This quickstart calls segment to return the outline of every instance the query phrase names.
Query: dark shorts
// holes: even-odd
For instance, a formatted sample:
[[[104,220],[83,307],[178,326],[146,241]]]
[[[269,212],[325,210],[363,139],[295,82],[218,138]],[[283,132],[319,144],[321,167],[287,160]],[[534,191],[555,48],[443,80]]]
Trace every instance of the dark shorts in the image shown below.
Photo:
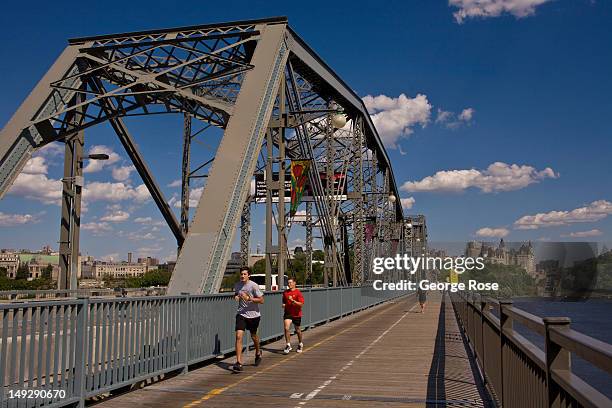
[[[248,330],[253,333],[257,331],[260,321],[260,317],[251,318],[247,318],[239,314],[236,314],[235,329],[236,331],[240,330],[245,331],[243,330]]]
[[[291,320],[294,325],[294,326],[298,327],[301,326],[301,317],[295,317],[285,314],[283,318],[285,320]]]

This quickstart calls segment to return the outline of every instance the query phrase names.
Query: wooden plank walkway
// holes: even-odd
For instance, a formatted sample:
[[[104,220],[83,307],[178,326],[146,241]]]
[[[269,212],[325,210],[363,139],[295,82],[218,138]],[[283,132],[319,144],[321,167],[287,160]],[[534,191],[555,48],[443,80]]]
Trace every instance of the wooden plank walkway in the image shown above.
[[[425,313],[421,314],[413,298],[388,303],[331,323],[304,332],[305,349],[303,353],[282,354],[284,341],[264,345],[263,363],[258,367],[252,366],[253,352],[249,352],[243,373],[235,374],[229,370],[235,359],[231,357],[158,383],[102,401],[97,406],[119,408],[184,406],[189,407],[357,407],[363,406],[408,407],[428,406],[487,407],[491,406],[481,384],[475,380],[473,362],[468,356],[448,297],[443,298],[439,293],[430,293]]]

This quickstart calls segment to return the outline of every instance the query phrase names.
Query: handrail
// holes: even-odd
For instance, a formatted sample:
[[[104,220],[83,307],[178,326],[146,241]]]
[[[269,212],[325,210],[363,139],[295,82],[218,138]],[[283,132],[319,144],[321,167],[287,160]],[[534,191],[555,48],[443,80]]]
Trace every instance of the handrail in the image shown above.
[[[605,371],[612,372],[612,345],[609,344],[569,328],[552,328],[549,334],[552,341],[585,360]]]
[[[451,298],[460,327],[465,334],[480,366],[488,386],[497,403],[505,408],[536,406],[551,407],[556,406],[612,407],[612,401],[606,396],[571,371],[571,353],[579,357],[612,375],[612,345],[593,338],[570,328],[570,318],[541,318],[516,307],[509,301],[502,301],[474,294],[451,293]],[[512,326],[515,321],[529,330],[544,337],[545,345],[544,351],[516,331]],[[499,319],[489,311],[490,306],[495,306],[499,312]]]
[[[236,309],[233,293],[222,294],[93,298],[89,297],[46,299],[6,303],[0,304],[0,407],[17,405],[16,399],[9,400],[11,390],[45,390],[36,400],[28,400],[28,406],[64,406],[76,403],[83,407],[86,399],[172,372],[187,372],[190,366],[234,351],[235,341],[232,325]],[[377,291],[370,285],[349,287],[301,289],[305,299],[303,311],[302,326],[306,328],[325,323],[404,295],[411,292]],[[260,306],[263,317],[259,333],[262,342],[282,337],[282,292],[266,292],[267,301]],[[63,391],[62,395],[46,391]]]
[[[523,325],[541,335],[545,335],[545,325],[543,319],[527,312],[522,310],[515,307],[505,307],[504,312],[510,317],[519,323]]]

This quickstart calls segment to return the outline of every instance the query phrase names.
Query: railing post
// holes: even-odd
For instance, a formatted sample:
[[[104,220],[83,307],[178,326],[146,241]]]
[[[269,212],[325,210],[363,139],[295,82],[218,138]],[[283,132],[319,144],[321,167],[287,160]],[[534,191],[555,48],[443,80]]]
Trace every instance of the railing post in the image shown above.
[[[329,322],[330,318],[330,303],[331,302],[330,295],[330,291],[329,287],[326,287],[326,323]]]
[[[79,296],[77,305],[75,351],[74,394],[79,397],[78,407],[85,407],[85,400],[86,392],[85,388],[86,382],[86,368],[87,354],[91,351],[86,349],[86,344],[88,344],[88,334],[89,297],[85,296]]]
[[[191,322],[190,315],[190,311],[191,301],[189,293],[180,293],[183,298],[183,302],[180,309],[180,344],[182,353],[183,361],[181,361],[184,365],[182,372],[184,374],[188,373],[189,359],[189,335]]]
[[[484,315],[487,305],[486,301],[482,295],[480,295],[479,305],[480,311],[480,329],[481,333],[480,338],[480,352],[481,356],[480,357],[483,370],[484,371],[486,366],[485,365],[485,333],[484,327],[486,323]],[[484,379],[484,383],[487,384],[487,377],[485,374]]]
[[[344,317],[343,316],[343,296],[344,288],[342,287],[340,287],[340,318]]]
[[[570,353],[559,345],[550,340],[550,328],[569,328],[571,320],[566,317],[549,317],[543,319],[545,327],[545,344],[546,366],[548,407],[558,407],[561,405],[560,396],[560,388],[552,378],[552,370],[570,370],[571,362],[571,358]]]
[[[469,321],[470,341],[474,350],[474,352],[477,356],[477,349],[475,339],[475,307],[476,309],[475,300],[475,293],[470,293],[471,300],[468,306],[469,310]]]
[[[512,300],[499,300],[500,318],[500,331],[499,335],[500,345],[500,359],[499,363],[500,377],[500,395],[498,396],[502,406],[510,406],[510,403],[504,391],[507,388],[510,390],[513,388],[513,384],[506,387],[505,380],[507,376],[505,374],[504,356],[507,348],[506,333],[513,331],[513,319],[507,314],[506,309],[512,307]]]

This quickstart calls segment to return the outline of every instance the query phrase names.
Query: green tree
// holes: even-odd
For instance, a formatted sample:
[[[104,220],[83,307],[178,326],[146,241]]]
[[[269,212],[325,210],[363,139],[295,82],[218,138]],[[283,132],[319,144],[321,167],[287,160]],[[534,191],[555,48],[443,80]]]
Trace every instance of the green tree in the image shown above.
[[[53,268],[51,264],[49,264],[43,269],[42,273],[42,277],[49,280],[52,279],[52,274]]]
[[[228,291],[232,290],[235,284],[239,281],[240,277],[240,271],[238,271],[233,274],[229,276],[225,276],[222,280],[221,287],[221,291]]]
[[[265,272],[265,259],[260,259],[255,263],[251,269],[251,274],[264,274]]]
[[[314,263],[312,266],[312,280],[311,284],[322,284],[324,281],[323,276],[324,268],[322,264],[318,263]]]
[[[314,250],[313,253],[313,260],[322,261],[324,261],[325,257],[324,252],[321,250]]]
[[[118,282],[117,281],[117,279],[115,279],[113,275],[108,273],[103,276],[103,282],[105,287],[110,288],[117,287],[115,286]]]
[[[524,268],[514,265],[488,264],[481,270],[475,269],[467,271],[459,275],[460,281],[467,284],[469,280],[475,280],[484,283],[499,283],[499,291],[487,292],[488,296],[503,298],[510,298],[516,296],[533,296],[537,295],[537,291],[535,279],[528,274]]]
[[[29,279],[29,266],[27,262],[25,262],[18,267],[16,274],[16,279],[19,280],[27,280],[28,277]]]
[[[0,278],[6,278],[8,273],[7,268],[3,267],[0,267]]]

